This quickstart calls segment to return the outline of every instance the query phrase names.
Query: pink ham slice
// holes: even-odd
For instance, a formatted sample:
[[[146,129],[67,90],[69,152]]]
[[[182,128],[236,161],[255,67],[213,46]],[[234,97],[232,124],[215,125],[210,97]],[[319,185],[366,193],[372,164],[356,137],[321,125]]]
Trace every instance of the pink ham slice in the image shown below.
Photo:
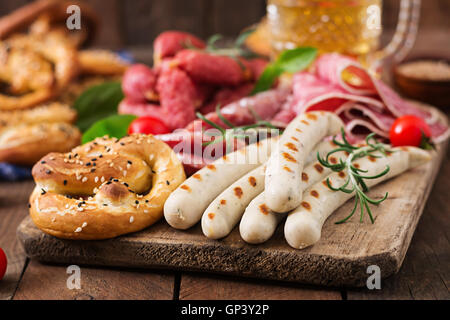
[[[333,111],[339,113],[345,122],[347,130],[352,133],[358,128],[364,127],[384,137],[388,137],[389,129],[396,117],[408,114],[416,115],[426,120],[430,126],[434,143],[445,140],[450,133],[447,125],[441,121],[437,115],[427,110],[422,109],[403,99],[389,87],[371,75],[360,65],[354,60],[348,57],[333,53],[323,55],[314,63],[313,73],[303,72],[296,74],[293,78],[293,89],[294,101],[291,105],[291,112],[298,114],[309,111],[316,110]],[[352,75],[352,83],[345,80],[343,76],[344,71]],[[287,113],[283,107],[283,113]]]

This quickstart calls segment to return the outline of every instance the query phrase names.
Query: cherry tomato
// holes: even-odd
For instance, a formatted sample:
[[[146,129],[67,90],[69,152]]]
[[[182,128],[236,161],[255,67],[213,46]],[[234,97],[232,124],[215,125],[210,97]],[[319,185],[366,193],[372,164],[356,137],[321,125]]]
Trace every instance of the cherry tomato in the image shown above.
[[[1,281],[6,272],[7,266],[7,259],[6,255],[2,249],[0,247],[0,279]]]
[[[171,132],[167,126],[160,119],[153,117],[147,116],[143,116],[145,117],[140,117],[132,121],[129,127],[128,132],[130,134],[134,133],[155,134],[153,135],[159,134],[163,134]]]
[[[429,139],[431,136],[431,131],[428,125],[423,119],[413,115],[406,115],[396,119],[392,126],[390,130],[390,141],[393,146],[407,146],[424,147],[424,144],[429,143]]]

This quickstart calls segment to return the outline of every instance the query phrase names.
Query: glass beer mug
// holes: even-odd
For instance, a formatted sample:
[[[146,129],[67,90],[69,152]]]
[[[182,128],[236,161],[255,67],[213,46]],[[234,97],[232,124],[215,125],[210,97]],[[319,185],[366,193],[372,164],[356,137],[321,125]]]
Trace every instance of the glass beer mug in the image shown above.
[[[398,61],[402,60],[413,46],[417,32],[420,8],[420,0],[401,0],[398,22],[394,36],[391,41],[385,48],[378,50],[379,40],[382,30],[381,16],[382,12],[382,0],[267,0],[267,21],[272,49],[276,54],[286,49],[290,49],[300,46],[312,46],[319,49],[319,53],[328,52],[338,52],[357,57],[363,63],[372,68],[378,68],[380,62],[386,58],[391,57]]]

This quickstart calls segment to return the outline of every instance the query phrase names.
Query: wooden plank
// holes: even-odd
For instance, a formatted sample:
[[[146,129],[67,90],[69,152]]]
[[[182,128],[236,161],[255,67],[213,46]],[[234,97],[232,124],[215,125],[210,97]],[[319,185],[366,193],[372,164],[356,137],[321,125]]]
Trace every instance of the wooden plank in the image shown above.
[[[164,268],[213,272],[252,277],[334,286],[364,286],[367,278],[366,270],[369,265],[376,264],[382,269],[384,278],[399,270],[414,231],[421,214],[442,158],[444,145],[439,148],[431,162],[384,183],[372,189],[369,195],[375,198],[382,197],[387,190],[390,196],[386,202],[374,209],[377,221],[373,226],[368,220],[361,224],[358,219],[354,219],[343,225],[335,225],[334,222],[345,217],[351,209],[351,201],[344,205],[325,223],[322,233],[322,238],[315,246],[302,250],[295,250],[286,245],[281,225],[272,239],[261,245],[256,246],[247,244],[241,239],[237,228],[226,238],[219,241],[207,239],[203,236],[199,225],[186,231],[175,230],[162,221],[147,229],[140,232],[105,241],[92,241],[88,242],[60,240],[42,233],[27,218],[19,228],[18,233],[26,248],[27,253],[30,257],[52,262],[153,268],[157,267]]]
[[[31,261],[27,268],[14,297],[14,300],[109,300],[167,300],[173,298],[174,282],[174,275],[171,273],[158,273],[138,271],[126,271],[114,269],[101,269],[86,267],[81,267],[81,276],[80,289],[70,289],[66,286],[69,275],[67,272],[67,266],[43,265],[36,261]]]
[[[181,300],[206,300],[210,299],[215,300],[342,300],[341,292],[336,290],[326,289],[320,289],[271,281],[267,281],[242,279],[238,279],[214,275],[203,275],[188,273],[183,273],[181,279],[179,298]]]
[[[99,23],[98,33],[97,34],[92,45],[98,47],[112,49],[122,49],[124,45],[124,34],[122,26],[123,22],[122,7],[123,2],[119,0],[109,0],[106,5],[105,1],[99,0],[87,0],[87,4],[91,5],[94,11],[98,13]]]
[[[6,274],[4,278],[0,283],[0,300],[8,299],[12,298],[16,289],[26,262],[26,256],[22,246],[16,238],[16,229],[19,224],[27,214],[27,207],[29,195],[34,186],[34,182],[29,181],[24,182],[10,183],[0,182],[0,246],[6,253],[8,261],[8,265]]]
[[[449,149],[434,186],[408,252],[403,266],[398,274],[382,282],[382,290],[372,290],[362,289],[356,291],[352,290],[348,292],[348,299],[450,299],[450,228],[450,203],[448,199],[448,193],[450,177],[450,149]]]

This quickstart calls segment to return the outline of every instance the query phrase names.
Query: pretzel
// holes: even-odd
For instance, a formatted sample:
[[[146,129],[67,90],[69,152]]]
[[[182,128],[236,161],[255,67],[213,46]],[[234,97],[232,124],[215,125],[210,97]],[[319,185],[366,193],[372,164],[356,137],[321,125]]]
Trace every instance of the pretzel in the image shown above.
[[[50,153],[34,166],[32,172],[36,186],[30,198],[30,215],[34,222],[42,231],[60,238],[89,240],[110,238],[144,229],[159,220],[163,214],[163,206],[169,194],[186,179],[182,164],[169,146],[150,135],[135,134],[119,139],[103,137],[76,148],[66,154]]]
[[[107,50],[97,50],[92,49],[90,50],[83,50],[79,51],[79,58],[81,73],[86,74],[105,75],[103,76],[119,75],[123,74],[128,67],[130,63],[125,62],[119,55]]]
[[[12,111],[0,111],[0,162],[4,161],[17,164],[26,165],[32,165],[47,153],[54,151],[61,152],[65,152],[76,146],[80,143],[81,135],[80,131],[70,123],[74,122],[76,118],[76,111],[67,106],[56,102],[31,109]]]

